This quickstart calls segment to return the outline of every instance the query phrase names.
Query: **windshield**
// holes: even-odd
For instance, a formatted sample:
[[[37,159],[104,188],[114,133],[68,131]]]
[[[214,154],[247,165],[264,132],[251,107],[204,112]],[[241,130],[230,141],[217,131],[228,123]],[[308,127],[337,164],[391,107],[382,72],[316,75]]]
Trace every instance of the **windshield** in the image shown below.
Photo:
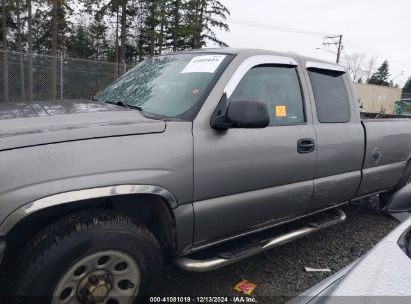
[[[179,118],[189,120],[193,119],[201,104],[198,105],[206,94],[215,78],[225,66],[228,55],[218,54],[173,54],[175,55],[160,56],[147,59],[121,77],[111,85],[95,96],[95,100],[106,102],[122,103],[131,107],[136,107],[144,112],[166,117]]]

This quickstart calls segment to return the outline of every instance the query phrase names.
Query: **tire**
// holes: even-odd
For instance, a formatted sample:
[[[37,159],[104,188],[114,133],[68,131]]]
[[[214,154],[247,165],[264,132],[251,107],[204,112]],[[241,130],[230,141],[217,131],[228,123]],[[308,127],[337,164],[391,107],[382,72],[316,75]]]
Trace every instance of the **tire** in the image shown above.
[[[395,187],[394,189],[390,190],[379,195],[379,200],[380,208],[383,209],[387,204],[392,196],[399,190],[408,184],[411,183],[411,165],[409,164],[403,176]]]
[[[78,303],[89,303],[105,295],[105,301],[112,299],[114,292],[120,300],[115,297],[107,303],[134,303],[143,297],[152,295],[159,285],[162,273],[162,254],[158,242],[149,230],[132,219],[109,211],[100,210],[82,212],[65,217],[52,224],[36,235],[32,241],[27,245],[18,259],[19,269],[11,287],[13,303],[71,303],[68,298],[77,299]],[[66,288],[64,284],[70,285],[72,278],[76,278],[74,285]]]

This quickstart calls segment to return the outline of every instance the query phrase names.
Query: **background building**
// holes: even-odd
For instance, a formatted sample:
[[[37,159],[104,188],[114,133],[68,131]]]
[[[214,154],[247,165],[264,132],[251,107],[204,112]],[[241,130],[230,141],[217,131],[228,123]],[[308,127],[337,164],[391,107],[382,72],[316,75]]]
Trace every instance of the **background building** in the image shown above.
[[[393,114],[395,113],[395,101],[401,99],[402,89],[395,88],[384,86],[373,85],[363,84],[355,84],[355,86],[359,103],[365,112]]]

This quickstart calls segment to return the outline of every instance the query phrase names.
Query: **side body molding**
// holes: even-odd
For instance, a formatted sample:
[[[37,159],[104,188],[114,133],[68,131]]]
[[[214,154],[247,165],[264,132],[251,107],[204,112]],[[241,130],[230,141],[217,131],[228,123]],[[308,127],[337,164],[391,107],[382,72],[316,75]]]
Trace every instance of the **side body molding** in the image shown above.
[[[53,206],[60,205],[83,200],[122,195],[137,194],[153,194],[162,197],[168,203],[170,208],[177,208],[177,201],[172,193],[162,187],[150,185],[118,185],[116,186],[111,186],[79,190],[61,193],[42,198],[26,204],[17,209],[6,218],[0,225],[0,236],[4,236],[20,221],[27,216],[36,212]]]

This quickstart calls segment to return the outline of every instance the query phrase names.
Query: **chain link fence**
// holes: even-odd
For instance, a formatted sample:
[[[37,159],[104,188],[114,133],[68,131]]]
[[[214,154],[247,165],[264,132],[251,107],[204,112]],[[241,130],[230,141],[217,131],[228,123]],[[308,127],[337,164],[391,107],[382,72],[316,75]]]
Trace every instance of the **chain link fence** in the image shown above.
[[[72,58],[14,52],[10,52],[0,51],[0,102],[5,101],[17,102],[26,101],[51,100],[60,99],[89,99],[119,77],[119,76],[132,67],[131,65],[113,63],[109,62],[88,60]],[[401,98],[411,98],[411,93],[403,93]]]
[[[115,80],[131,66],[107,62],[87,60],[71,58],[13,52],[0,51],[0,101],[20,102],[27,101],[65,99],[88,99]]]

